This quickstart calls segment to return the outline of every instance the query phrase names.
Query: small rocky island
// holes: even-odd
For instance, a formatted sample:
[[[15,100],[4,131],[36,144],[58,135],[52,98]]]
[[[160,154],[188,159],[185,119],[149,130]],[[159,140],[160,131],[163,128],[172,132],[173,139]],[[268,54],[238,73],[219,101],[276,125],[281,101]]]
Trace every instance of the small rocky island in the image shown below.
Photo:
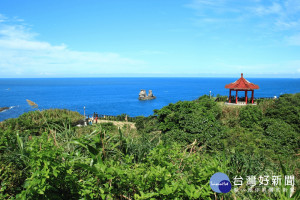
[[[139,100],[152,100],[157,98],[153,95],[152,90],[149,90],[149,92],[148,97],[146,91],[146,90],[141,89],[140,93],[139,94]]]
[[[0,112],[5,111],[3,110],[8,110],[10,108],[8,107],[0,107]]]

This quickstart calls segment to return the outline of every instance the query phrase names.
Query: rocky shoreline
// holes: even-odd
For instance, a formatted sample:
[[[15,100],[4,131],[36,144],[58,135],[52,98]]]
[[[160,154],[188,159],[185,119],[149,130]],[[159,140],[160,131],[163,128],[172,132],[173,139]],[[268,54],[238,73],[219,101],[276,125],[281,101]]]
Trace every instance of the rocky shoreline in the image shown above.
[[[3,110],[8,110],[10,108],[8,107],[0,107],[0,112],[5,111]]]

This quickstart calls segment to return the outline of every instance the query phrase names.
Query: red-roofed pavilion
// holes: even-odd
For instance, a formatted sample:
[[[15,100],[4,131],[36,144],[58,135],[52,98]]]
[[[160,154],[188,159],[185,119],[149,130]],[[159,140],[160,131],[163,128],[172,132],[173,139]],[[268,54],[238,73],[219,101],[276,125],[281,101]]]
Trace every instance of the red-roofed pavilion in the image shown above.
[[[259,86],[249,82],[249,81],[244,78],[243,77],[243,73],[241,73],[241,78],[240,78],[236,81],[232,83],[225,85],[225,88],[230,89],[229,94],[229,103],[231,103],[231,91],[236,91],[236,105],[238,102],[238,91],[245,91],[245,102],[247,105],[247,100],[248,100],[247,96],[247,92],[250,91],[252,91],[252,95],[251,99],[252,105],[254,101],[254,91],[255,89],[259,89]]]

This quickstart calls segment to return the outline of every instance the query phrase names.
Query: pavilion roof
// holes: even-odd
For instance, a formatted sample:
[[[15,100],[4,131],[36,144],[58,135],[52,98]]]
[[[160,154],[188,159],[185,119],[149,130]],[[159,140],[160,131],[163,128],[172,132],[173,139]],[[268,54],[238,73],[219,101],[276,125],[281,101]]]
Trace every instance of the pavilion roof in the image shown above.
[[[241,78],[240,78],[236,81],[232,83],[225,85],[225,88],[229,89],[240,90],[250,90],[259,89],[259,86],[255,84],[251,83],[247,80],[244,78],[243,77],[243,73],[241,73]]]

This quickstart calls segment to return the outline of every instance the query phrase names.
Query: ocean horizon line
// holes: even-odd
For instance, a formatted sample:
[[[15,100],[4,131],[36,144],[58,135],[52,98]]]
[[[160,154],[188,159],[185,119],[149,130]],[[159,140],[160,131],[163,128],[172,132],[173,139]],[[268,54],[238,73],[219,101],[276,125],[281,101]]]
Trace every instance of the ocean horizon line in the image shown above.
[[[158,78],[156,79],[165,78],[175,78],[173,79],[180,78],[187,78],[185,79],[194,78],[231,78],[237,78],[240,76],[214,76],[216,77],[210,76],[164,76],[159,77],[155,76],[144,76],[146,77],[140,76],[106,76],[100,77],[102,76],[88,77],[77,77],[73,76],[75,77],[0,77],[0,79],[79,79],[98,78],[125,78],[123,79],[130,78],[154,78],[152,79]],[[245,78],[249,78],[266,79],[300,79],[300,77],[265,77],[249,76],[245,76]]]

